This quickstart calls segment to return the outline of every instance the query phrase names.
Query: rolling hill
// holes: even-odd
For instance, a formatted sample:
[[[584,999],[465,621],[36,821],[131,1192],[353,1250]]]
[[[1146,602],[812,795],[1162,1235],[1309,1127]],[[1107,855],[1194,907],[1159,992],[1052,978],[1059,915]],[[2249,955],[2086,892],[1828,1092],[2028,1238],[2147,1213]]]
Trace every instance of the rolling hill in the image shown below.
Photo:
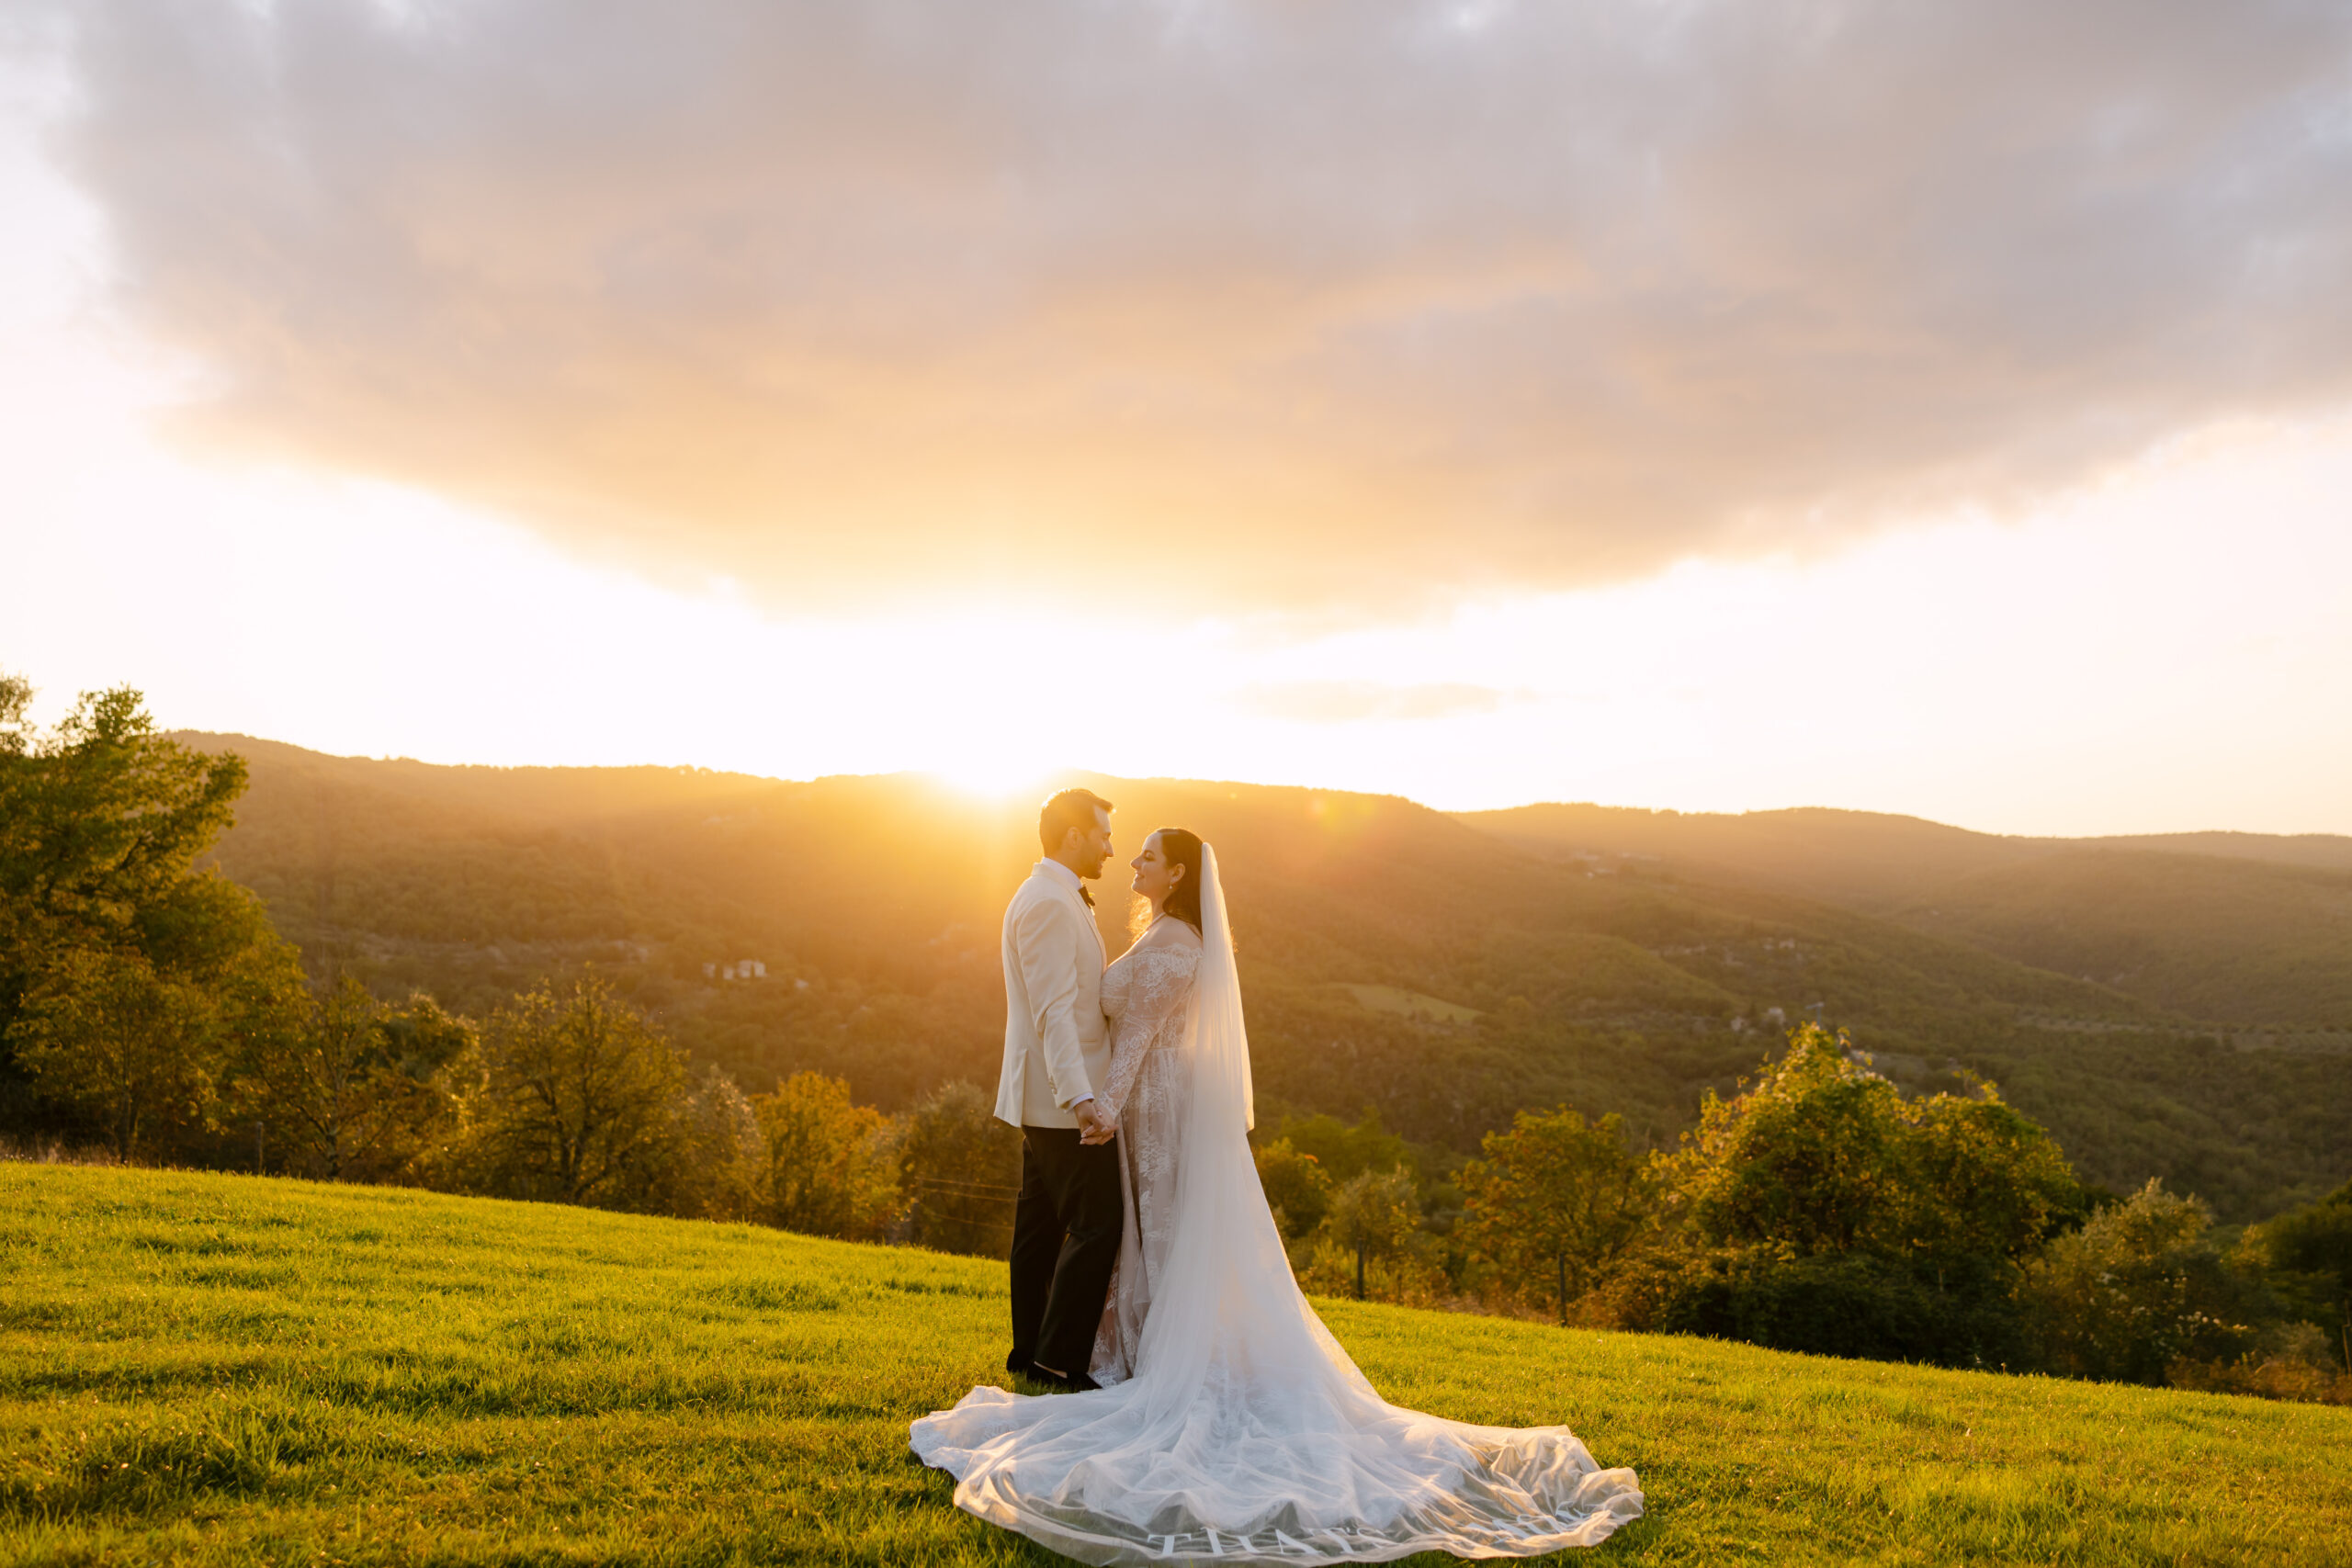
[[[2030,966],[2094,980],[2188,1019],[2233,1030],[2252,1026],[2352,1048],[2352,837],[2200,833],[2072,840],[1996,837],[1903,817],[1815,809],[1709,816],[1562,804],[1460,815],[1457,819],[1550,860],[1591,867],[1635,867],[1694,884],[1730,883],[1827,901],[1961,941]]]
[[[194,1172],[85,1169],[0,1162],[0,1252],[10,1267],[0,1305],[0,1565],[118,1562],[569,1563],[1017,1563],[1045,1555],[953,1508],[950,1482],[907,1452],[908,1421],[1001,1376],[1004,1273],[1001,1263],[763,1230],[424,1193]],[[2340,1563],[2352,1554],[2352,1489],[2341,1462],[2352,1413],[2337,1407],[1789,1355],[1717,1341],[1566,1330],[1519,1321],[1319,1301],[1326,1322],[1385,1396],[1455,1418],[1506,1425],[1571,1424],[1602,1462],[1638,1471],[1647,1508],[1592,1561],[1726,1564],[2072,1563]]]
[[[1811,1015],[1847,1028],[1894,1076],[1918,1089],[1951,1084],[1956,1068],[1987,1074],[2058,1134],[2088,1177],[2120,1188],[2162,1174],[2244,1219],[2335,1187],[2352,1166],[2352,1056],[2249,1032],[2217,1039],[2203,1019],[2159,997],[2017,961],[1974,928],[1912,913],[1883,866],[1917,849],[1958,879],[2007,874],[2031,861],[1973,863],[1975,836],[1929,824],[1866,819],[1872,839],[1844,852],[1845,879],[1779,886],[1738,859],[1702,880],[1691,860],[1591,859],[1393,797],[1198,782],[1080,778],[1116,801],[1123,857],[1156,825],[1181,822],[1217,843],[1238,914],[1261,1096],[1274,1104],[1352,1117],[1370,1108],[1408,1138],[1460,1151],[1528,1105],[1621,1111],[1651,1141],[1671,1140],[1708,1089],[1728,1089],[1770,1046],[1777,1022]],[[757,1089],[803,1066],[846,1076],[859,1098],[896,1109],[945,1078],[992,1079],[1002,1021],[996,937],[1003,899],[1035,855],[1030,805],[984,802],[910,775],[791,783],[687,769],[469,769],[331,757],[244,737],[190,737],[246,757],[254,784],[218,853],[225,872],[256,889],[315,968],[352,971],[386,992],[422,987],[475,1013],[543,973],[585,963],[606,968],[695,1055]],[[1894,914],[1839,894],[1875,874]],[[1102,919],[1116,951],[1119,899],[1105,897]],[[743,959],[765,967],[759,978],[727,977]]]

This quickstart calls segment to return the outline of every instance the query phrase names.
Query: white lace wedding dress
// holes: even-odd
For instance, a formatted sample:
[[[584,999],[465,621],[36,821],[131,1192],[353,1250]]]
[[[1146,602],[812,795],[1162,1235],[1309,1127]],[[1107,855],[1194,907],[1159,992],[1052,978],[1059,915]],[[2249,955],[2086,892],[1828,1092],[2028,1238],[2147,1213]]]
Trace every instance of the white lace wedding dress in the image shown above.
[[[1089,1371],[1104,1388],[1132,1377],[1156,1280],[1163,1274],[1173,1236],[1183,1111],[1190,1097],[1183,1034],[1204,942],[1183,921],[1164,916],[1104,972],[1101,993],[1102,1010],[1113,1024],[1113,1055],[1101,1108],[1118,1122],[1117,1147],[1126,1224]]]
[[[1082,1562],[1104,1565],[1212,1559],[1228,1562],[1383,1561],[1430,1549],[1468,1557],[1519,1557],[1596,1543],[1641,1512],[1642,1496],[1630,1469],[1601,1469],[1566,1427],[1512,1429],[1462,1424],[1385,1404],[1299,1294],[1247,1146],[1252,1094],[1238,977],[1213,848],[1203,850],[1203,941],[1182,1025],[1140,1053],[1132,1093],[1139,1095],[1159,1057],[1182,1084],[1168,1110],[1175,1126],[1163,1260],[1143,1276],[1149,1292],[1127,1380],[1091,1393],[1023,1397],[989,1385],[911,1425],[911,1447],[924,1461],[956,1474],[957,1506]],[[1122,1137],[1138,1100],[1122,1103]],[[1137,1161],[1129,1179],[1159,1181]]]

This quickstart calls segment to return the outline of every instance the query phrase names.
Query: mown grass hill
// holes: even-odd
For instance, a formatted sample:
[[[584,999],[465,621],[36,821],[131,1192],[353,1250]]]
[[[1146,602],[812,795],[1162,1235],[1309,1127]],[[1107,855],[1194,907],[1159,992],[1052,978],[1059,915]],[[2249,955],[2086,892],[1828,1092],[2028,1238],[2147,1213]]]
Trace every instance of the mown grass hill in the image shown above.
[[[1708,1089],[1727,1089],[1800,1018],[1842,1026],[1894,1076],[1916,1089],[1979,1072],[2055,1132],[2086,1178],[2122,1190],[2158,1175],[2247,1220],[2333,1189],[2352,1172],[2352,1038],[2316,1003],[2280,999],[2271,1013],[2215,1010],[2275,971],[2301,976],[2279,997],[2324,998],[2351,969],[2332,901],[2352,874],[2322,866],[2143,851],[2084,852],[2162,872],[2124,908],[2088,886],[2058,907],[2070,942],[2101,948],[2097,962],[2024,931],[2063,856],[1911,820],[1797,812],[1759,852],[1711,818],[1701,848],[1667,855],[1656,835],[1586,846],[1544,816],[1454,818],[1396,797],[1200,782],[1080,778],[1115,800],[1122,858],[1155,826],[1182,823],[1216,842],[1238,912],[1261,1094],[1273,1106],[1355,1117],[1369,1109],[1412,1140],[1462,1151],[1527,1106],[1623,1111],[1637,1134],[1669,1143]],[[979,801],[909,775],[792,783],[688,769],[490,769],[335,758],[243,737],[187,737],[246,757],[253,783],[218,856],[318,966],[356,973],[386,993],[419,987],[473,1012],[552,969],[598,964],[694,1052],[757,1090],[802,1067],[847,1077],[859,1098],[895,1110],[947,1078],[993,1079],[1002,1023],[997,932],[1004,898],[1035,856],[1032,803]],[[2243,960],[2188,963],[2132,947],[2134,919],[2206,931]],[[2211,867],[2281,892],[2217,902]],[[1102,900],[1115,952],[1124,911],[1115,894]],[[1960,884],[1979,889],[1973,904],[1918,893]]]
[[[1001,1374],[1002,1266],[921,1251],[823,1241],[758,1228],[230,1175],[0,1164],[0,1564],[303,1562],[463,1564],[998,1563],[1058,1561],[953,1508],[948,1480],[907,1453],[907,1422]],[[2197,1393],[1813,1359],[1703,1340],[1562,1330],[1528,1323],[1320,1301],[1317,1308],[1386,1397],[1464,1420],[1574,1426],[1601,1461],[1639,1471],[1649,1510],[1591,1560],[1695,1564],[2328,1564],[2352,1561],[2352,1411]]]

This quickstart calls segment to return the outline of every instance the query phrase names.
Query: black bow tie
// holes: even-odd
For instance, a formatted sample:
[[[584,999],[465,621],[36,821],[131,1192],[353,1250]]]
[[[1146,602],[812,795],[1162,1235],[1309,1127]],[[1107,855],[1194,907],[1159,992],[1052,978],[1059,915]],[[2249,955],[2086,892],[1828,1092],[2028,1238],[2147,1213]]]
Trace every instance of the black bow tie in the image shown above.
[[[1095,902],[1088,889],[1082,884],[1079,889],[1081,898],[1090,909],[1095,908]]]

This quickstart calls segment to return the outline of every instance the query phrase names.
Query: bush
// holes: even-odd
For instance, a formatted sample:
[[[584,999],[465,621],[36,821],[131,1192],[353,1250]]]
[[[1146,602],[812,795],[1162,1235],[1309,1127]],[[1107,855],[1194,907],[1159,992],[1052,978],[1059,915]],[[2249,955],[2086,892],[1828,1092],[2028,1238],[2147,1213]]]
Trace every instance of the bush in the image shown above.
[[[1779,1349],[1851,1358],[2004,1368],[2023,1360],[2028,1348],[2012,1302],[2001,1291],[1940,1289],[1901,1262],[1860,1253],[1791,1258],[1756,1252],[1700,1259],[1659,1282],[1650,1325],[1659,1331],[1740,1340]]]
[[[2029,1269],[2025,1294],[2044,1366],[2054,1372],[2085,1378],[2160,1384],[2172,1364],[2233,1362],[2251,1346],[2261,1303],[2253,1286],[2229,1269],[2209,1239],[2210,1216],[2199,1201],[2166,1192],[2154,1179],[2129,1199],[2091,1217],[2079,1231],[2057,1238]]]

